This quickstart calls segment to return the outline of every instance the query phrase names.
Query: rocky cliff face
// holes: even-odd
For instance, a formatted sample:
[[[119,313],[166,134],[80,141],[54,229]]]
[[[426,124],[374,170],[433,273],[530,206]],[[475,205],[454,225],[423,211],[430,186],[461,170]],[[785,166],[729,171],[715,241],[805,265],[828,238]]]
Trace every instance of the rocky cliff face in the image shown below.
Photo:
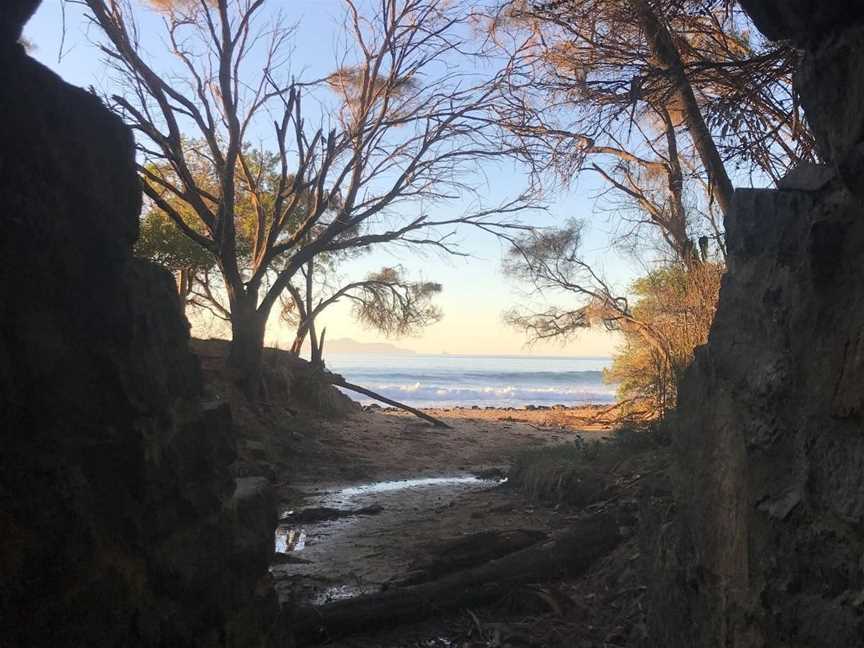
[[[228,409],[200,403],[202,384],[197,363],[188,350],[188,329],[168,273],[131,257],[141,201],[130,132],[92,95],[68,85],[31,59],[15,42],[22,22],[37,2],[5,0],[0,11],[0,276],[0,598],[0,643],[4,646],[117,646],[264,645],[276,610],[266,579],[276,517],[266,481],[250,478],[235,483],[227,468],[235,456]]]
[[[860,3],[763,0],[744,0],[761,29],[771,37],[789,39],[802,48],[802,65],[798,80],[804,104],[828,166],[795,170],[776,190],[739,190],[726,225],[730,261],[709,343],[700,350],[681,387],[674,429],[681,461],[681,511],[661,525],[650,552],[657,585],[652,597],[655,646],[754,648],[758,646],[819,647],[859,646],[864,640],[864,276],[864,212],[862,174],[864,131],[864,11]]]

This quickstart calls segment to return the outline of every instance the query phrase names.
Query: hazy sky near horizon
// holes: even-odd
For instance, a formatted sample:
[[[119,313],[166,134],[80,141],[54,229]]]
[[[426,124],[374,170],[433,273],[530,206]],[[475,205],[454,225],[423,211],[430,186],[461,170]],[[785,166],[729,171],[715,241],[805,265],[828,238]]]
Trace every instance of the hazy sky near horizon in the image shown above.
[[[404,248],[375,250],[341,267],[344,276],[357,277],[387,265],[401,264],[411,276],[443,283],[443,292],[437,301],[445,318],[416,337],[387,341],[423,353],[486,354],[518,354],[608,356],[619,342],[616,336],[600,331],[587,331],[566,345],[546,344],[526,348],[524,336],[503,323],[503,312],[527,299],[521,289],[501,274],[502,245],[490,235],[465,229],[458,236],[462,248],[472,254],[469,258],[424,254]],[[101,56],[92,42],[99,36],[97,29],[88,25],[79,6],[65,6],[65,39],[61,57],[64,19],[60,0],[45,0],[25,30],[25,37],[34,47],[32,55],[73,84],[109,92],[111,83]],[[590,177],[581,178],[568,193],[554,197],[547,212],[526,219],[537,225],[551,225],[568,218],[586,218],[583,252],[586,259],[597,267],[616,288],[623,290],[638,272],[636,265],[611,248],[612,228],[602,216],[592,217],[599,184]],[[313,78],[323,76],[337,67],[337,27],[342,7],[340,0],[297,0],[279,5],[298,26],[291,68],[308,74]],[[526,184],[525,173],[512,163],[497,163],[485,169],[484,197],[488,204],[500,203]],[[326,326],[328,338],[350,337],[362,341],[384,341],[383,337],[354,323],[347,304],[338,304],[322,315],[319,326]],[[270,341],[287,347],[293,334],[287,327],[277,325],[270,327]],[[157,32],[150,36],[144,29],[141,40],[152,49],[159,45]],[[217,329],[200,328],[199,334],[218,333]]]

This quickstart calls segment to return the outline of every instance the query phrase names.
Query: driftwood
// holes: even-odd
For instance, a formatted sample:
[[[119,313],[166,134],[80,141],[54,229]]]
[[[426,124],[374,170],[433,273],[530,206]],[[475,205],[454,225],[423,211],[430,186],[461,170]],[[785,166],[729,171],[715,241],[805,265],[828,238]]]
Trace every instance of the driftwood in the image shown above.
[[[292,524],[308,524],[336,520],[344,517],[363,516],[370,516],[380,514],[384,509],[379,505],[375,504],[367,507],[352,509],[339,509],[328,507],[314,507],[301,510],[296,513],[290,513],[284,517],[279,519],[279,524],[287,525]]]
[[[382,592],[314,607],[299,608],[289,623],[298,645],[308,645],[355,633],[374,631],[387,626],[419,620],[440,612],[484,604],[500,598],[512,586],[540,580],[582,574],[597,560],[615,548],[621,540],[617,524],[611,516],[605,514],[575,522],[569,530],[548,540],[473,568],[448,575],[435,581],[404,587],[394,587]]]
[[[366,395],[367,396],[403,410],[407,411],[437,427],[452,429],[450,425],[441,420],[427,414],[417,409],[376,393],[363,387],[347,382],[342,377],[335,374],[330,374],[326,377],[330,383],[337,386]]]
[[[538,530],[526,529],[510,529],[506,530],[487,530],[452,539],[441,541],[426,546],[424,557],[414,561],[407,576],[390,584],[401,587],[434,580],[455,572],[482,564],[500,558],[548,539],[548,534]]]

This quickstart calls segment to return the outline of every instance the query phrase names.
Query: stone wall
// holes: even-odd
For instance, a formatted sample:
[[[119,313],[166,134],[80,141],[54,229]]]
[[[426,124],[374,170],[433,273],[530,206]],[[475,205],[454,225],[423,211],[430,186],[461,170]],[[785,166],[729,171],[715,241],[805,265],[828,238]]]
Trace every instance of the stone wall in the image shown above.
[[[141,202],[131,134],[95,97],[66,83],[30,58],[15,41],[22,22],[36,3],[28,0],[5,0],[0,13],[0,300],[0,644],[4,646],[255,646],[278,640],[270,634],[276,610],[267,574],[275,523],[274,505],[266,482],[252,477],[235,483],[228,468],[235,455],[228,408],[201,404],[202,383],[198,364],[188,349],[188,330],[169,273],[131,256]]]
[[[859,3],[764,0],[744,0],[760,28],[771,37],[788,39],[803,49],[798,88],[827,166],[795,169],[776,190],[738,190],[726,224],[729,263],[712,332],[681,384],[678,410],[672,422],[680,459],[679,513],[659,522],[649,548],[649,569],[654,572],[652,634],[655,645],[699,648],[777,646],[820,648],[861,645],[864,638],[864,276],[864,216],[861,145],[864,140],[864,10]]]

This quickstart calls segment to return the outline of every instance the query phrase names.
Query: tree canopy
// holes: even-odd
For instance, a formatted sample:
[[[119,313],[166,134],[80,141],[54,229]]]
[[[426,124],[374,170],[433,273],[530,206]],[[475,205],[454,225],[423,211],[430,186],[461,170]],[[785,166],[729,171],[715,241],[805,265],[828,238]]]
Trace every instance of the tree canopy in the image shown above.
[[[470,23],[460,3],[433,0],[391,0],[368,6],[345,0],[347,48],[338,69],[324,79],[299,83],[287,74],[292,30],[277,13],[265,13],[266,0],[215,0],[211,2],[159,2],[151,6],[162,14],[163,35],[175,59],[173,68],[158,70],[138,40],[137,7],[129,0],[84,0],[104,35],[103,50],[125,92],[115,94],[112,105],[137,130],[140,170],[146,195],[186,236],[215,257],[225,289],[232,328],[230,363],[243,383],[253,384],[259,368],[264,330],[271,309],[300,271],[320,255],[389,244],[425,246],[454,253],[453,230],[460,226],[473,226],[492,233],[514,228],[513,217],[533,204],[522,194],[497,205],[483,205],[475,176],[477,162],[510,154],[501,141],[493,116],[494,86],[473,71]],[[336,98],[329,125],[307,113],[307,95],[326,91]],[[275,166],[255,157],[247,142],[268,123]],[[426,206],[447,203],[481,206],[452,209],[449,215],[431,218]]]

